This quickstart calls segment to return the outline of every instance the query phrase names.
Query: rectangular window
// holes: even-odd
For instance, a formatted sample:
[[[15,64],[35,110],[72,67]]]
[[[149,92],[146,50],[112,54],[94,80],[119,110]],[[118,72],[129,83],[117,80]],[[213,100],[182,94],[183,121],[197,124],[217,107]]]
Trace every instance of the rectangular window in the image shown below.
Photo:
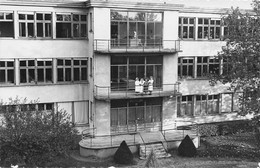
[[[50,59],[38,59],[36,60],[20,60],[20,82],[23,83],[34,83],[32,84],[41,83],[52,83],[52,77],[53,79],[52,70],[52,60]]]
[[[192,95],[188,95],[186,96],[178,97],[177,111],[177,115],[178,117],[189,116],[193,116],[193,97]]]
[[[27,37],[31,38],[36,37],[34,36],[36,35],[34,30],[35,25],[34,18],[34,13],[29,14],[25,14],[19,13],[19,36],[22,37]]]
[[[197,38],[200,39],[209,39],[209,27],[210,19],[208,18],[198,18],[198,31]]]
[[[14,37],[14,28],[13,13],[9,12],[0,12],[0,37]]]
[[[57,62],[57,70],[58,82],[78,82],[82,81],[86,82],[87,81],[88,69],[87,71],[88,65],[87,67],[88,61],[87,59],[58,59]]]
[[[218,59],[209,57],[197,57],[197,76],[198,78],[202,77],[206,77],[210,74],[219,74],[220,72],[219,67],[220,69],[220,64]]]
[[[222,20],[215,20],[211,19],[210,22],[210,39],[220,39],[221,33],[220,29],[221,21]]]
[[[0,84],[6,83],[7,84],[14,83],[14,60],[10,60],[6,61],[4,60],[0,60]]]
[[[79,14],[57,14],[56,17],[57,18],[56,23],[56,32],[57,38],[86,38],[87,36],[87,15]]]
[[[42,37],[44,38],[53,36],[52,35],[52,22],[51,24],[52,15],[48,13],[36,13],[36,25],[37,23],[36,29],[37,31],[36,36],[38,37]]]
[[[195,18],[181,17],[179,19],[179,30],[177,31],[179,31],[178,35],[179,33],[179,38],[182,39],[194,39],[194,32],[195,28],[194,30],[195,24],[194,26],[195,22]]]
[[[186,57],[188,58],[178,58],[178,76],[181,78],[193,78],[194,76],[194,58],[190,58]]]

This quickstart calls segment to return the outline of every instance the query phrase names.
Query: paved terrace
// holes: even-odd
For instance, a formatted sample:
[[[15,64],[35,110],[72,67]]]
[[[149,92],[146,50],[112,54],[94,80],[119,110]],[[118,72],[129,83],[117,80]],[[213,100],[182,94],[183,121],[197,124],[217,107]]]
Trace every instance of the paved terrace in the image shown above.
[[[96,136],[94,138],[86,137],[80,142],[80,146],[87,148],[91,148],[95,149],[100,148],[106,148],[120,146],[120,144],[124,139],[128,145],[146,144],[159,142],[178,141],[182,140],[186,135],[189,135],[192,139],[198,136],[197,131],[195,130],[166,130],[168,131],[158,132],[160,131],[154,132],[144,132],[128,134],[116,135]]]

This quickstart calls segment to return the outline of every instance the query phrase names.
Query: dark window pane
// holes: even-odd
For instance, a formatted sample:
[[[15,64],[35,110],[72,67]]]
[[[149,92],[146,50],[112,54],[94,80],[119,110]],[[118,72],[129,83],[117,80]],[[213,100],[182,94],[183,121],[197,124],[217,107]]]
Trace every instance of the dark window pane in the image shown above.
[[[71,60],[65,60],[65,64],[66,66],[70,66],[71,64]]]
[[[81,71],[81,76],[82,80],[87,80],[87,68],[82,68]]]
[[[26,61],[20,61],[20,66],[26,66]]]
[[[37,66],[44,66],[44,61],[37,61]]]
[[[56,30],[57,38],[71,38],[71,23],[57,23],[56,26]]]
[[[81,60],[81,65],[87,65],[87,60]]]
[[[46,82],[52,82],[52,69],[48,69],[50,68],[46,69]]]
[[[7,70],[7,82],[12,83],[14,83],[14,70]]]
[[[77,15],[73,14],[73,21],[79,21],[79,15]]]
[[[32,23],[28,23],[28,37],[34,37],[34,24]]]
[[[65,81],[71,81],[71,68],[66,68],[65,71]]]
[[[25,20],[25,14],[19,14],[19,20]]]
[[[20,82],[22,83],[26,83],[27,82],[27,78],[26,71],[25,69],[21,69],[20,72]]]
[[[26,30],[25,23],[19,23],[19,36],[24,37],[26,36]]]
[[[35,70],[34,69],[30,69],[28,70],[29,74],[29,82],[34,82],[35,80]]]
[[[14,66],[14,62],[10,61],[7,62],[7,67],[13,67]]]
[[[79,81],[80,79],[80,72],[79,68],[74,68],[74,81]]]
[[[0,22],[0,37],[14,37],[14,27],[13,22]]]
[[[58,81],[64,81],[63,73],[63,69],[62,68],[58,68]]]
[[[43,14],[37,13],[37,17],[36,15],[37,20],[43,20]]]
[[[52,65],[52,61],[47,61],[45,62],[46,66],[51,66]]]
[[[6,19],[8,19],[12,20],[13,18],[13,13],[6,13]]]
[[[73,24],[73,37],[79,37],[79,24]]]
[[[0,82],[3,83],[5,82],[5,70],[0,70]]]
[[[81,21],[86,21],[87,20],[87,16],[85,15],[81,15]]]
[[[34,66],[35,65],[35,61],[33,60],[29,60],[28,62],[28,66]]]
[[[51,20],[51,14],[45,14],[45,20]]]
[[[78,60],[74,60],[74,65],[80,65],[80,61]]]
[[[42,69],[37,69],[38,80],[36,81],[40,82],[44,82],[44,70]]]
[[[0,67],[5,67],[5,61],[0,61]]]
[[[43,37],[43,23],[37,23],[37,37]]]
[[[80,35],[82,37],[87,37],[87,24],[81,24],[81,28]]]
[[[58,59],[57,64],[59,65],[63,65],[63,60],[62,59]]]
[[[27,20],[34,20],[34,15],[27,15]]]

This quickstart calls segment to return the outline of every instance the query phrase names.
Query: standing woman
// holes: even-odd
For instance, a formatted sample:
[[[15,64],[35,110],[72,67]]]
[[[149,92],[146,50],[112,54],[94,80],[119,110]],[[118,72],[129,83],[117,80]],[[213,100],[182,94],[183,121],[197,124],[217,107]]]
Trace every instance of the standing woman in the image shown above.
[[[136,94],[140,93],[140,82],[138,77],[136,77],[135,84],[135,92]]]
[[[142,77],[140,80],[140,92],[143,96],[144,88],[144,79]]]
[[[150,96],[152,93],[153,89],[153,85],[154,81],[152,76],[150,76],[150,78],[148,82],[148,89]]]

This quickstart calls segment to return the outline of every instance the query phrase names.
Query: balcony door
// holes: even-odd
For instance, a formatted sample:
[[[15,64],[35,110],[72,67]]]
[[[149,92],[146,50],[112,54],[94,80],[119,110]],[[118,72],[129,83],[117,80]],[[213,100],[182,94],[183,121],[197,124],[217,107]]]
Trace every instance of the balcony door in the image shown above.
[[[129,56],[131,57],[123,56],[112,56],[111,59],[111,90],[114,91],[116,90],[123,91],[133,90],[135,86],[135,80],[137,76],[139,79],[144,78],[148,78],[152,76],[154,80],[154,87],[157,88],[161,88],[162,86],[162,56]]]
[[[152,46],[150,47],[158,46],[162,44],[162,36],[163,32],[162,30],[163,26],[162,17],[162,13],[148,12],[142,11],[144,12],[124,11],[112,11],[111,14],[111,41],[112,47],[117,47],[124,46],[135,47]]]

